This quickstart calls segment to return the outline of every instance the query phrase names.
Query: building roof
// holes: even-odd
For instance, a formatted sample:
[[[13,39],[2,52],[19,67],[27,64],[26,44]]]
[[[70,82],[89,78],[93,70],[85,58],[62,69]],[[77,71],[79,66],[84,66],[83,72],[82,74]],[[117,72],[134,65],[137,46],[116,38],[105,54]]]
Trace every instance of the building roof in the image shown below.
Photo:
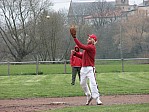
[[[108,6],[109,4],[109,7],[113,7],[114,9],[115,5],[115,2],[71,2],[69,9],[68,15],[69,17],[72,16],[87,16],[91,15],[91,14],[93,11],[93,9],[96,13],[96,9],[99,8],[99,5],[103,5],[103,3]]]
[[[110,10],[106,11],[106,10],[101,13],[94,13],[91,15],[84,17],[84,19],[88,19],[99,18],[107,18],[120,17],[122,13],[122,10],[120,9],[116,9],[114,10]]]

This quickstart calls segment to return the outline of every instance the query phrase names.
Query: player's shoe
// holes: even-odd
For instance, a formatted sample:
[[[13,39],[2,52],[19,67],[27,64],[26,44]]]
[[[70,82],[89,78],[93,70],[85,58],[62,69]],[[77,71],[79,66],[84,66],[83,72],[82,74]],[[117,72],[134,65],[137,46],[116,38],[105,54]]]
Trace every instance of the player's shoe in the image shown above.
[[[93,96],[87,96],[87,100],[86,105],[89,105],[93,98],[91,97]]]
[[[97,105],[103,105],[103,104],[99,98],[99,97],[96,99]]]
[[[73,83],[71,83],[71,85],[76,85]]]

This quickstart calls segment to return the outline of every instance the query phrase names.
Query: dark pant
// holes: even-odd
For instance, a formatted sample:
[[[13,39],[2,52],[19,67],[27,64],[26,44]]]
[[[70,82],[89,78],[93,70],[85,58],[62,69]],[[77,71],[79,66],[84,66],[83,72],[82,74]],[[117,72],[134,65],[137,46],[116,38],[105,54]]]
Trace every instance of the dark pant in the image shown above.
[[[75,83],[76,75],[78,72],[79,80],[80,82],[80,73],[81,67],[72,67],[72,83],[70,84],[74,85]]]

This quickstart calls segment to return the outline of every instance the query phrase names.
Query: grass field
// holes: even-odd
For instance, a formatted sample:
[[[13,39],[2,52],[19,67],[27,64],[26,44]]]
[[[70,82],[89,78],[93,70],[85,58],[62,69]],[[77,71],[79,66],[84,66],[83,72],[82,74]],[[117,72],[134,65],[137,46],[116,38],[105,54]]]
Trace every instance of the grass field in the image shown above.
[[[75,107],[64,108],[62,109],[50,110],[47,112],[149,112],[149,104],[133,104],[129,105],[120,105],[104,106],[99,106],[101,107],[97,106],[83,106],[77,107],[79,106]]]
[[[39,65],[39,67],[40,71],[44,73],[41,75],[34,75],[31,73],[35,73],[36,65],[16,65],[10,66],[11,70],[10,71],[10,76],[7,75],[7,66],[5,65],[1,65],[0,68],[0,99],[7,99],[24,98],[47,97],[60,97],[77,96],[81,96],[85,95],[81,88],[77,77],[76,81],[76,85],[72,86],[70,85],[71,81],[71,68],[68,64],[67,69],[68,74],[64,74],[64,65],[60,64],[60,65],[53,64],[55,65]],[[96,66],[97,74],[96,72],[96,77],[101,95],[106,95],[129,94],[149,94],[149,65],[130,65],[132,64],[125,66],[125,71],[126,71],[127,68],[127,72],[120,73],[121,66],[119,65],[98,65]],[[130,105],[123,105],[101,106],[88,106],[72,107],[60,109],[52,110],[47,111],[49,112],[103,112],[148,112],[149,110],[149,104],[132,104]],[[30,74],[32,75],[27,75]]]
[[[81,88],[77,77],[76,85],[72,86],[70,85],[71,81],[71,74],[49,74],[45,75],[24,75],[4,76],[0,76],[0,99],[16,98],[20,98],[39,97],[55,97],[74,96],[80,96],[84,95],[84,94]],[[95,74],[97,75],[96,77],[101,95],[105,95],[124,94],[149,94],[149,72],[126,72],[122,73],[99,73]]]
[[[70,64],[67,64],[65,69],[65,65],[63,64],[39,64],[38,66],[38,70],[39,74],[45,74],[43,75],[50,74],[64,74],[66,69],[66,73],[68,74],[71,74],[71,68]],[[10,75],[35,75],[36,73],[36,65],[30,64],[26,64],[22,65],[10,65],[9,72]],[[121,72],[122,70],[122,68],[121,63],[111,62],[114,64],[104,63],[98,64],[96,65],[96,69],[97,73],[106,73]],[[149,64],[135,64],[125,63],[124,66],[124,72],[149,72]],[[8,66],[6,65],[0,65],[0,76],[8,76]]]
[[[23,65],[10,65],[10,75],[35,75],[36,73],[36,65],[34,64],[25,64]],[[41,64],[41,65],[39,64],[38,68],[38,72],[39,72],[45,75],[48,74],[63,74],[64,72],[64,64]],[[5,76],[8,75],[8,66],[6,65],[0,65],[0,74],[1,76]],[[71,70],[70,65],[67,65],[67,72],[68,70],[70,74]]]

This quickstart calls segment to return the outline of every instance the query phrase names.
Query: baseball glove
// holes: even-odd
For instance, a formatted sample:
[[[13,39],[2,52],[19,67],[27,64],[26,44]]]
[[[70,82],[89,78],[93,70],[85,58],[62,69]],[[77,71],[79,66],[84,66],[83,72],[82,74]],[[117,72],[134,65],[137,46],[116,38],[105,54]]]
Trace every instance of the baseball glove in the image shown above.
[[[76,29],[74,25],[73,24],[70,28],[70,33],[74,39],[75,37],[76,39]]]

